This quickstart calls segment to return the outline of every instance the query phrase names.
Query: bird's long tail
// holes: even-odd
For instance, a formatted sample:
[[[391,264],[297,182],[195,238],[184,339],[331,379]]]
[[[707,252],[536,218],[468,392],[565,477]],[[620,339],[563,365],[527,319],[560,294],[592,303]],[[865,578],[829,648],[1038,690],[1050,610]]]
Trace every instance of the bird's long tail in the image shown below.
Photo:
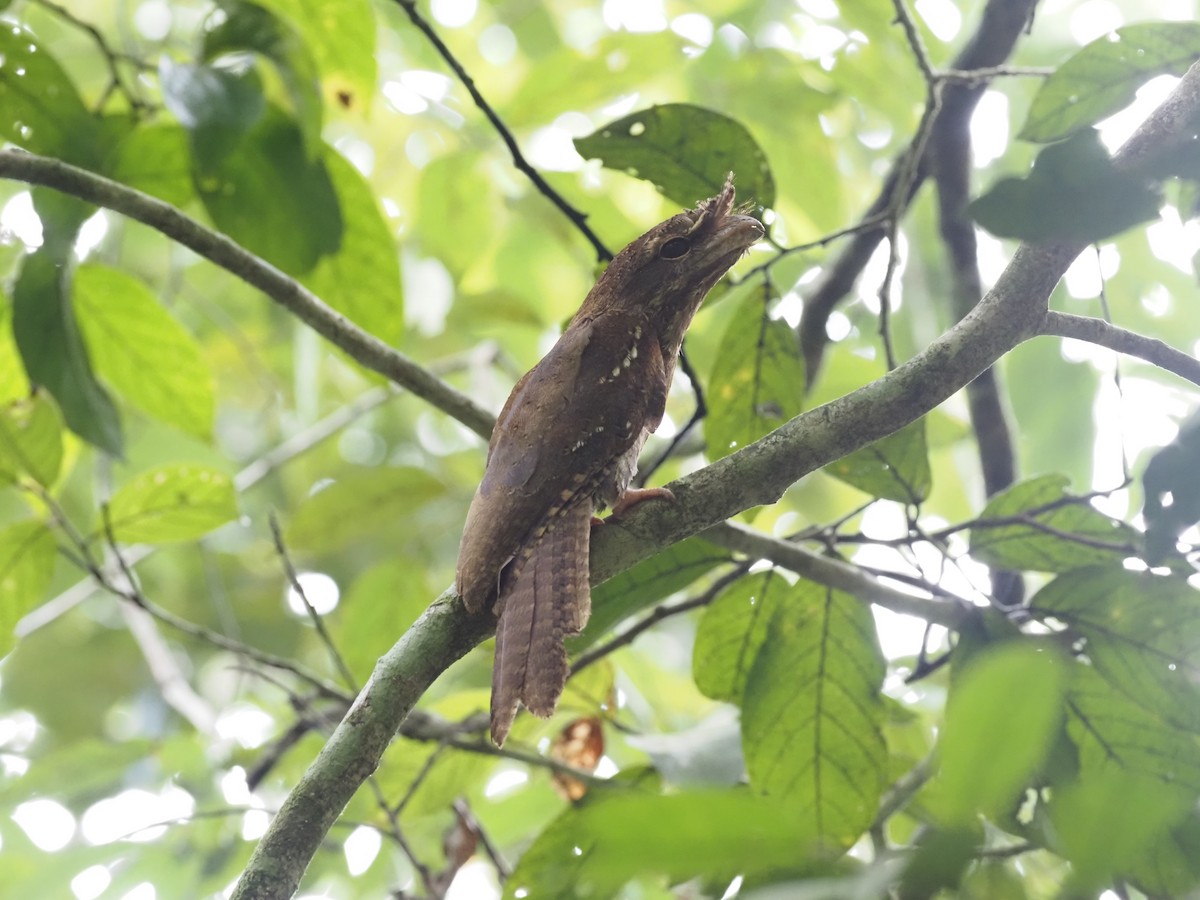
[[[550,519],[542,533],[516,557],[505,574],[501,589],[491,703],[491,734],[496,745],[502,745],[515,718],[519,703],[542,718],[552,715],[566,683],[568,668],[563,638],[580,632],[590,615],[589,550],[592,504],[578,502]]]

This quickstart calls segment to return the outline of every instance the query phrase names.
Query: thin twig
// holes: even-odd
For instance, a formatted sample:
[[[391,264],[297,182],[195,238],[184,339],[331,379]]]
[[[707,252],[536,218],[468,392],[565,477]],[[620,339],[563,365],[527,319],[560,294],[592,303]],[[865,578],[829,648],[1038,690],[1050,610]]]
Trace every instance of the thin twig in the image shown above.
[[[580,655],[572,665],[569,677],[573,677],[588,667],[621,648],[630,645],[644,632],[666,619],[709,604],[724,588],[744,575],[750,564],[736,564],[732,570],[719,578],[699,595],[671,604],[661,604],[656,606],[646,615],[620,634]]]
[[[500,880],[505,881],[511,875],[511,870],[503,856],[477,818],[464,798],[457,798],[453,804],[453,809],[465,826],[478,836],[480,842],[496,870]]]
[[[1070,338],[1095,344],[1144,361],[1178,376],[1200,387],[1200,360],[1161,341],[1118,327],[1102,319],[1049,310],[1045,315],[1041,328],[1041,334]]]
[[[357,694],[359,687],[353,674],[325,625],[323,616],[318,612],[309,600],[288,553],[276,515],[272,511],[268,519],[274,545],[282,564],[291,589],[299,596],[316,631],[347,688],[353,693]]]
[[[479,91],[474,81],[427,20],[418,12],[414,0],[396,0],[397,4],[403,9],[415,27],[422,32],[467,90],[473,101],[495,129],[508,149],[515,167],[530,179],[540,193],[552,202],[572,223],[575,227],[591,244],[600,263],[613,259],[613,254],[586,223],[587,216],[568,203],[526,159],[511,131]]]

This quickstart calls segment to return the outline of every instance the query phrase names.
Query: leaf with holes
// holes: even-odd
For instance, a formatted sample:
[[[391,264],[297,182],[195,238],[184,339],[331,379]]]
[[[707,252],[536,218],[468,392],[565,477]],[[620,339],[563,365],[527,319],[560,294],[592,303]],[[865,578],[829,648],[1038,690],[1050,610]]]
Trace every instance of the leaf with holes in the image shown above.
[[[171,464],[143,472],[121,487],[113,496],[108,506],[108,521],[115,539],[127,543],[150,543],[155,544],[194,540],[237,517],[238,511],[234,487],[228,475],[212,467],[190,464]],[[106,532],[102,518],[96,526],[96,532],[102,535]]]
[[[1076,570],[1056,577],[1030,600],[1030,611],[1038,618],[1055,620],[1068,626],[1097,673],[1122,694],[1179,728],[1200,734],[1200,604],[1200,594],[1179,574],[1159,575],[1128,570],[1118,563]]]
[[[985,564],[1001,568],[1051,572],[1063,572],[1097,563],[1119,560],[1136,554],[1138,535],[1128,526],[1101,513],[1084,500],[1067,494],[1065,476],[1049,475],[1020,483],[994,496],[981,513],[970,534],[970,554]]]
[[[1200,56],[1200,23],[1179,21],[1127,25],[1092,41],[1059,66],[1053,74],[1043,82],[1034,98],[1019,137],[1023,140],[1048,143],[1060,140],[1115,113],[1133,101],[1138,88],[1153,77],[1164,74],[1182,75]]]
[[[761,297],[751,295],[742,304],[724,334],[710,376],[707,401],[710,410],[704,425],[709,459],[716,460],[762,437],[802,411],[805,378],[803,362],[795,334],[784,321],[768,318]]]
[[[699,690],[710,698],[740,704],[748,674],[767,635],[767,630],[780,600],[789,590],[788,582],[772,570],[741,578],[723,590],[706,609],[697,630],[692,657],[693,676]]]
[[[826,846],[849,848],[874,820],[887,777],[887,750],[881,730],[884,715],[880,695],[885,669],[870,608],[850,595],[809,582],[799,582],[781,601],[746,681],[742,706],[742,741],[752,790],[789,804],[803,820],[806,835]]]
[[[576,149],[584,158],[599,158],[607,168],[623,171],[651,183],[665,196],[687,208],[719,193],[729,172],[735,173],[739,200],[753,202],[756,206],[768,208],[775,203],[775,184],[766,156],[748,130],[738,121],[715,111],[689,104],[666,104],[639,111],[604,126],[592,134],[574,141]]]
[[[572,652],[579,652],[590,646],[623,619],[686,587],[712,568],[731,559],[729,552],[698,538],[692,538],[676,544],[606,581],[592,592],[592,615],[583,633],[567,643]]]
[[[826,466],[825,472],[875,497],[910,504],[919,504],[927,498],[932,482],[926,437],[925,422],[924,417],[898,431]]]
[[[207,441],[212,436],[215,381],[194,338],[166,311],[141,281],[121,271],[90,263],[77,268],[74,280],[74,308],[96,370],[118,393],[155,418]]]
[[[44,524],[34,521],[23,521],[0,530],[0,657],[4,656],[14,644],[13,633],[16,623],[42,599],[50,585],[57,556],[57,547],[52,533]]]

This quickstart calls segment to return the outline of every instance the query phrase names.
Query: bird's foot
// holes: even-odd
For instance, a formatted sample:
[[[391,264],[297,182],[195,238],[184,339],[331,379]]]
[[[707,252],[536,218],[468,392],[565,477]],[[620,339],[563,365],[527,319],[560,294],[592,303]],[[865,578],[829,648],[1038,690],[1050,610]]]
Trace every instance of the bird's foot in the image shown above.
[[[609,519],[615,519],[621,517],[627,513],[630,509],[644,501],[654,499],[661,499],[674,502],[675,498],[673,494],[669,489],[663,487],[646,488],[629,488],[614,506]]]

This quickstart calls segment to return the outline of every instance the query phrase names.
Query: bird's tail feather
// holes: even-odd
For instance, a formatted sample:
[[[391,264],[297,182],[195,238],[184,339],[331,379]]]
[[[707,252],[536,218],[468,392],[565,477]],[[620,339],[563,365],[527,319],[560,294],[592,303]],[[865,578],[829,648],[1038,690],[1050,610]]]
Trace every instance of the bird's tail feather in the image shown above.
[[[502,583],[491,704],[491,733],[497,746],[504,742],[521,702],[534,714],[544,717],[552,716],[567,679],[568,668],[563,639],[580,631],[591,613],[588,564],[591,521],[591,504],[577,503],[551,519],[544,531],[512,563]]]

